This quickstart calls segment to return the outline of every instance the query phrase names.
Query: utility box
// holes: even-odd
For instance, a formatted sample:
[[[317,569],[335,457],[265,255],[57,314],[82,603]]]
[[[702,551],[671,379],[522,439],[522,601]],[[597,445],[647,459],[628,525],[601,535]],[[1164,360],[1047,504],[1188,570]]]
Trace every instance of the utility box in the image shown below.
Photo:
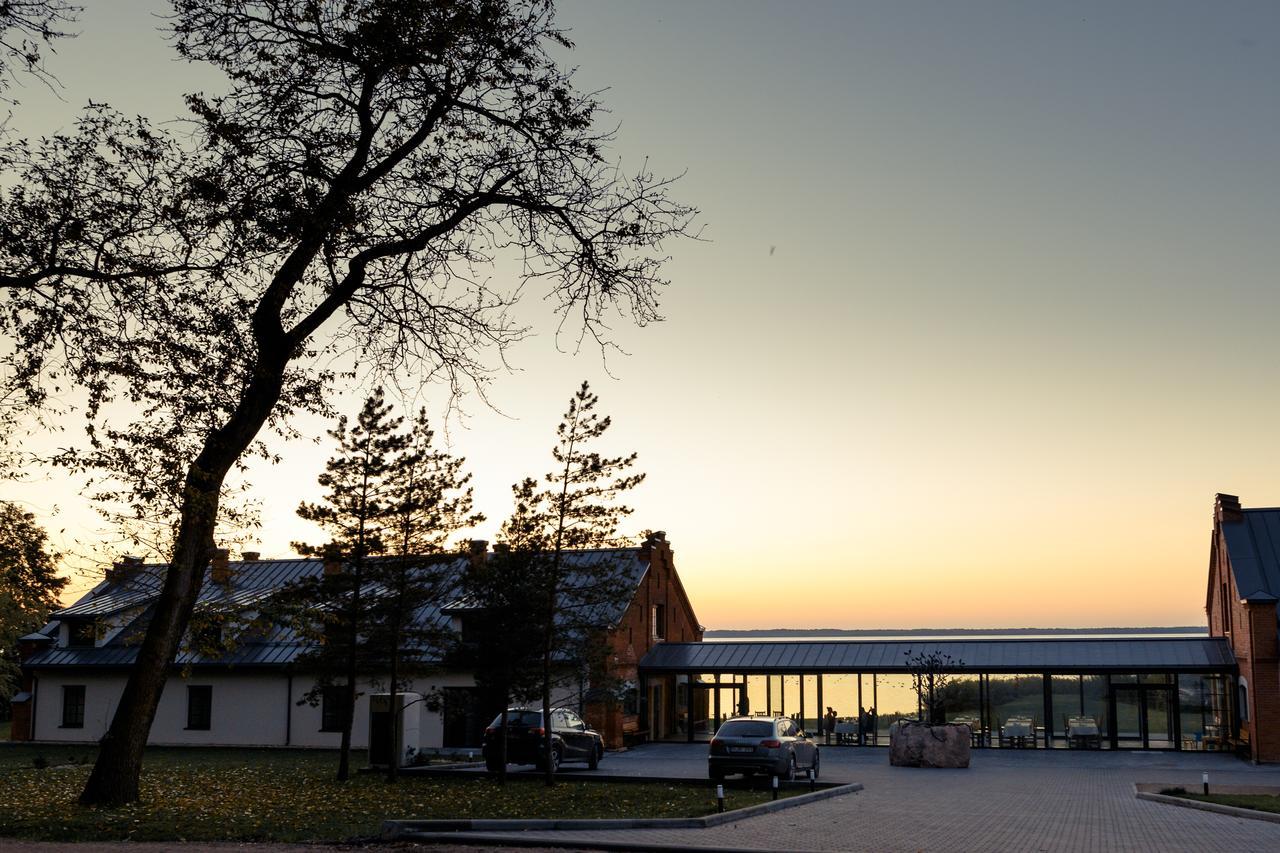
[[[397,693],[395,699],[399,713],[392,715],[391,694],[384,693],[370,695],[369,736],[369,764],[376,767],[387,767],[391,765],[393,748],[393,716],[400,727],[398,766],[405,766],[411,763],[421,747],[421,711],[424,705],[421,694],[411,693]]]

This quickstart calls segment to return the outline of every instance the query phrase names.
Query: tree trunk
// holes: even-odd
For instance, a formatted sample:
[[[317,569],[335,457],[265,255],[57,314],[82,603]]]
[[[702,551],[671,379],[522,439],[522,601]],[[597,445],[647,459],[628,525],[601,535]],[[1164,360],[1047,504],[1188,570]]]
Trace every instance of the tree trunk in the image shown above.
[[[507,778],[509,724],[508,707],[510,703],[509,696],[509,688],[504,687],[502,691],[502,699],[500,729],[500,759],[501,763],[498,778],[499,786],[505,785]]]
[[[552,743],[552,642],[550,642],[550,628],[547,636],[543,640],[543,733],[548,736],[543,741],[543,775],[547,781],[548,788],[556,783],[556,768],[552,764],[552,754],[554,750]]]
[[[401,711],[397,705],[398,678],[399,605],[396,605],[391,634],[391,644],[389,672],[389,695],[391,719],[391,755],[387,775],[387,781],[394,784],[397,780],[400,752],[402,745],[401,727],[402,723]],[[404,595],[402,589],[399,595]]]
[[[352,604],[349,615],[350,631],[346,667],[347,688],[345,702],[344,724],[340,744],[339,766],[336,777],[340,782],[349,780],[350,771],[350,756],[356,697],[356,683],[358,672],[358,662],[357,645],[359,638],[359,615],[362,578],[362,557],[358,557],[352,570]]]
[[[221,488],[228,471],[261,429],[280,397],[287,354],[272,358],[261,357],[258,368],[227,423],[208,437],[199,455],[187,470],[177,538],[163,587],[109,728],[100,743],[99,755],[79,800],[84,805],[116,806],[137,801],[144,750],[165,683],[203,583],[204,570],[213,550]]]

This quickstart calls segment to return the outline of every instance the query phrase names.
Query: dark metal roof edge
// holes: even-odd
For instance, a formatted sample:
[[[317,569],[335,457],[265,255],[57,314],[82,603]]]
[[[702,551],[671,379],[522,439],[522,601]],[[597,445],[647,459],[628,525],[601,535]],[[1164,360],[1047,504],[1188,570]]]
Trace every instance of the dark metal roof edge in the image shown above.
[[[1206,634],[1202,636],[1159,637],[1139,635],[1128,635],[1081,637],[1024,636],[974,638],[942,636],[938,637],[895,639],[795,639],[715,639],[698,642],[663,642],[667,646],[700,646],[711,647],[750,644],[763,644],[771,646],[782,646],[790,644],[843,644],[853,645],[912,644],[918,642],[949,643],[1014,643],[1027,644],[1037,642],[1064,643],[1091,642],[1202,642],[1208,640],[1225,640],[1226,638]]]

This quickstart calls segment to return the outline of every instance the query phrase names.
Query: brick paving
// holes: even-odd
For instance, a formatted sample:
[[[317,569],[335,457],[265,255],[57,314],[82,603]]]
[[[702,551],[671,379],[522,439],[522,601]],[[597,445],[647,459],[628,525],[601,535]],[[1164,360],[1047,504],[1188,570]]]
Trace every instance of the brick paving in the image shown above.
[[[823,749],[823,780],[863,782],[865,791],[715,828],[696,830],[627,830],[521,833],[521,840],[573,846],[605,841],[638,845],[708,846],[753,850],[859,851],[1152,851],[1158,853],[1213,850],[1280,851],[1280,824],[1247,820],[1138,800],[1132,792],[1135,781],[1200,786],[1201,771],[1210,771],[1211,783],[1280,785],[1280,767],[1256,767],[1219,754],[974,751],[971,769],[950,771],[888,767],[887,749]],[[607,757],[601,768],[608,774],[703,777],[706,746],[654,745]]]

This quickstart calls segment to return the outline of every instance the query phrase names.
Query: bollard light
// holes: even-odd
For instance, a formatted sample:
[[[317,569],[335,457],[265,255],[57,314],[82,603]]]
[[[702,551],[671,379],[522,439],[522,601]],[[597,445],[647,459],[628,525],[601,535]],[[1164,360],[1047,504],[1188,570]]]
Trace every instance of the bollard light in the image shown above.
[[[1202,779],[1203,791],[1204,795],[1209,795],[1209,773],[1206,771],[1202,773]]]
[[[779,777],[775,774],[772,778],[772,799],[776,801],[777,800],[779,783]]]
[[[718,807],[718,812],[723,813],[725,804],[724,786],[721,784],[716,785],[716,795]]]
[[[807,772],[811,791],[815,790],[815,782],[814,771],[811,767]]]

